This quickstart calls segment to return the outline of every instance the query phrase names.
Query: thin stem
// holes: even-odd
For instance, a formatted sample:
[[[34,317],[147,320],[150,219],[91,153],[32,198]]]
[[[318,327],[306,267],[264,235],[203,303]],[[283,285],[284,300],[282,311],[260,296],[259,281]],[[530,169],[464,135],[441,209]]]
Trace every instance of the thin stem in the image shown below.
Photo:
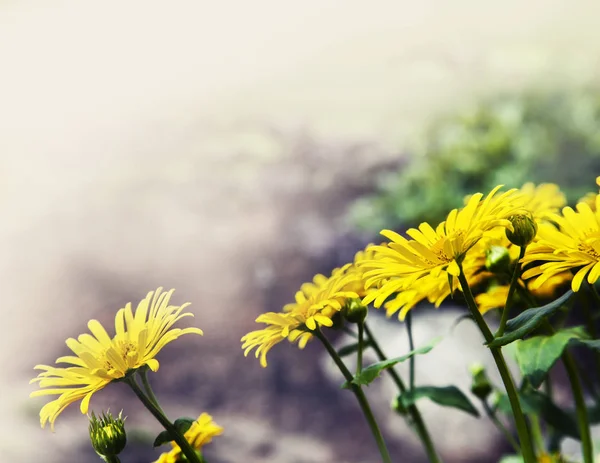
[[[543,435],[542,433],[539,419],[537,415],[530,415],[529,418],[532,437],[534,441],[538,451],[538,453],[545,453],[546,451]]]
[[[313,332],[318,339],[322,342],[329,354],[340,370],[354,393],[376,441],[381,456],[384,463],[391,463],[392,461],[388,451],[384,440],[378,425],[375,419],[366,397],[361,387],[351,382],[353,380],[353,376],[341,359],[334,348],[324,335],[318,329]]]
[[[510,309],[513,303],[514,296],[515,290],[519,287],[519,283],[520,271],[521,267],[519,262],[525,256],[526,246],[520,246],[520,253],[514,268],[510,285],[505,306],[501,318],[500,325],[497,331],[495,336],[498,337],[503,335],[509,316]]]
[[[116,455],[112,455],[114,456],[101,456],[101,459],[105,461],[107,463],[121,463],[119,457]]]
[[[364,321],[359,323],[358,324],[358,342],[357,357],[356,374],[360,374],[362,372],[363,358],[363,349],[364,345],[363,341],[364,335]]]
[[[492,354],[506,390],[512,409],[522,450],[522,455],[525,463],[535,463],[536,459],[526,421],[521,408],[517,392],[503,355],[500,348],[489,348]],[[494,337],[478,309],[478,308],[463,271],[462,265],[459,262],[459,268],[460,272],[458,277],[470,312],[488,344],[494,340]]]
[[[562,358],[570,383],[576,407],[576,415],[581,438],[583,458],[585,463],[593,463],[594,459],[593,452],[593,446],[591,438],[589,421],[587,414],[587,410],[580,381],[577,373],[577,369],[571,353],[564,351]]]
[[[406,323],[409,345],[409,352],[412,352],[414,349],[414,343],[412,331],[412,314],[409,310],[406,317]],[[415,356],[411,356],[409,360],[409,387],[411,391],[415,388]]]
[[[132,389],[136,395],[144,405],[157,420],[168,432],[173,439],[179,446],[190,463],[202,463],[196,452],[190,444],[185,438],[174,426],[149,397],[147,397],[136,382],[133,376],[125,380],[125,381]]]
[[[153,391],[150,385],[147,376],[148,371],[145,367],[139,370],[143,386],[148,397],[160,411],[164,416],[164,412],[160,406],[158,400]]]
[[[518,443],[512,434],[504,425],[500,420],[494,411],[489,405],[486,400],[482,400],[483,407],[487,415],[497,428],[505,437],[516,453],[521,453],[521,449]]]
[[[433,442],[420,412],[416,405],[413,404],[407,408],[407,410],[411,417],[418,435],[426,451],[428,458],[431,463],[442,463],[435,449]],[[388,360],[372,333],[367,324],[365,322],[364,328],[369,340],[370,344],[374,349],[379,360],[382,361]],[[401,378],[393,367],[386,370],[390,375],[397,386],[401,394],[405,393],[407,390]]]
[[[589,299],[586,297],[583,303],[583,309],[587,327],[589,332],[593,339],[598,339],[596,325],[591,309]],[[600,298],[594,284],[587,284],[597,305],[600,306]],[[600,354],[598,351],[594,350],[593,354],[595,365],[596,372],[600,372]],[[596,393],[593,394],[597,397]]]

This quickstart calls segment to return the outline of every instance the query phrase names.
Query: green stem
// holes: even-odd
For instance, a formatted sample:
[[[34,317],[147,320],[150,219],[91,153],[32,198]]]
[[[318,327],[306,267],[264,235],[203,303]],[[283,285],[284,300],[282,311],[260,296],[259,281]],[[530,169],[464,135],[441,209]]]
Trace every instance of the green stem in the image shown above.
[[[418,435],[426,451],[428,458],[431,463],[442,463],[435,449],[433,442],[420,412],[416,405],[414,404],[406,408],[411,417]],[[377,356],[380,361],[386,361],[387,358],[372,333],[367,324],[365,322],[364,328],[369,340],[370,344],[375,351]],[[402,380],[394,368],[386,369],[397,386],[401,394],[404,394],[407,390]]]
[[[514,293],[519,286],[519,282],[520,272],[521,267],[519,262],[525,256],[526,246],[522,246],[520,249],[520,253],[514,268],[510,285],[505,306],[501,318],[500,325],[495,335],[497,338],[503,335],[509,316],[510,309],[512,305],[514,297]]]
[[[144,405],[157,420],[165,429],[179,446],[189,462],[192,463],[202,463],[196,452],[190,444],[185,438],[174,426],[160,409],[154,403],[149,397],[147,397],[136,382],[134,376],[128,378],[124,381],[130,386],[136,395]]]
[[[591,438],[589,421],[587,414],[587,410],[580,381],[577,373],[577,369],[571,353],[565,351],[561,357],[565,366],[570,383],[576,407],[576,415],[581,438],[583,458],[585,463],[593,463],[594,459],[593,452],[593,446]]]
[[[362,411],[368,423],[372,433],[376,441],[383,463],[391,463],[392,461],[380,430],[372,412],[366,397],[361,387],[352,382],[353,376],[341,359],[334,348],[324,335],[318,329],[312,332],[323,344],[331,357],[338,367],[351,388],[358,401]]]
[[[363,349],[364,345],[363,341],[364,335],[364,321],[359,323],[358,324],[358,339],[357,360],[356,373],[357,375],[362,372],[363,358]]]
[[[483,407],[487,415],[497,428],[505,437],[516,453],[521,453],[521,449],[518,443],[514,437],[508,429],[504,425],[497,416],[496,414],[490,407],[486,400],[482,400]]]
[[[154,404],[164,416],[164,412],[160,406],[158,400],[153,391],[149,383],[147,376],[148,368],[143,368],[137,371],[140,372],[140,376],[146,393],[148,397]]]
[[[517,392],[503,355],[500,348],[490,348],[493,357],[505,387],[513,413],[522,451],[522,455],[525,463],[536,463],[536,459],[526,421],[521,408]],[[462,265],[459,262],[459,281],[470,312],[488,344],[494,340],[494,337],[478,309],[478,308],[463,271]]]
[[[596,325],[590,306],[590,302],[588,298],[586,298],[583,304],[584,315],[586,320],[586,324],[589,332],[593,339],[598,339]],[[597,306],[600,306],[600,297],[596,289],[595,285],[587,283],[595,301]],[[595,362],[596,372],[600,373],[600,352],[594,350],[593,356]],[[597,395],[595,392],[595,398]]]
[[[539,454],[547,452],[546,451],[544,440],[541,428],[539,419],[537,415],[530,415],[529,418],[532,437],[538,450]]]
[[[412,314],[409,310],[406,317],[406,323],[409,345],[409,352],[412,352],[414,349],[414,343],[412,331]],[[415,388],[415,356],[411,356],[409,360],[409,387],[411,391]]]
[[[112,456],[101,456],[101,459],[105,461],[107,463],[121,463],[119,457],[116,455]]]

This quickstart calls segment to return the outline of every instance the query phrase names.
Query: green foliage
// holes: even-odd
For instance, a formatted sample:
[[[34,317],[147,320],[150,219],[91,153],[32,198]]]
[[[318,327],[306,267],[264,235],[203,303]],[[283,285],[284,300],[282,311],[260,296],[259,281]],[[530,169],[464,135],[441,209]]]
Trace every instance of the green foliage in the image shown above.
[[[427,345],[414,350],[403,356],[393,358],[383,361],[377,362],[368,366],[353,378],[352,383],[359,386],[367,386],[379,376],[381,372],[409,359],[417,355],[421,355],[430,352],[433,348],[442,338],[436,338]],[[349,384],[347,380],[342,386],[344,388],[348,388]]]
[[[549,425],[565,436],[580,439],[579,431],[576,423],[572,415],[564,411],[555,404],[548,395],[530,388],[527,388],[519,392],[519,399],[523,412],[527,415],[537,415]],[[498,401],[497,408],[507,415],[511,415],[512,411],[509,400],[507,395],[502,395]]]
[[[436,403],[442,406],[455,408],[466,412],[474,416],[478,417],[479,413],[464,393],[455,386],[435,387],[437,386],[423,386],[417,387],[398,396],[398,400],[404,408],[408,408],[421,398],[427,398]]]
[[[583,327],[574,327],[561,330],[549,336],[535,336],[523,341],[517,342],[517,360],[523,376],[528,379],[534,388],[538,388],[541,384],[552,367],[572,340],[577,339],[584,339],[588,336]]]
[[[195,419],[187,417],[183,417],[175,420],[173,424],[174,426],[182,435],[186,433],[191,426],[195,420]],[[174,440],[169,432],[165,430],[160,433],[156,438],[153,445],[155,447],[165,444]]]
[[[591,88],[572,92],[532,93],[502,95],[464,112],[441,119],[425,133],[422,140],[408,149],[410,162],[397,171],[385,173],[379,180],[377,194],[356,202],[350,213],[353,222],[361,229],[373,232],[381,229],[412,225],[425,221],[436,223],[443,219],[450,209],[461,206],[462,197],[477,192],[486,192],[500,183],[510,187],[521,187],[525,182],[543,183],[552,182],[560,184],[571,203],[597,187],[581,179],[581,172],[600,172],[600,91]]]
[[[537,328],[544,318],[551,316],[570,300],[574,293],[571,289],[559,298],[543,306],[528,309],[522,312],[517,316],[507,322],[506,329],[506,334],[493,340],[488,347],[500,347],[511,343],[518,339],[522,338]]]

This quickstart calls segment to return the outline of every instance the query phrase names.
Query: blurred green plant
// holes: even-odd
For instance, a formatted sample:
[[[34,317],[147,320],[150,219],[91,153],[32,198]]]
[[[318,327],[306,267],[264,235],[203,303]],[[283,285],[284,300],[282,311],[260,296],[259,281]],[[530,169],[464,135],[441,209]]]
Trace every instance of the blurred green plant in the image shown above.
[[[503,184],[509,187],[521,187],[525,182],[543,183],[548,182],[559,183],[571,204],[595,186],[581,179],[581,173],[600,173],[600,89],[580,89],[570,91],[536,92],[497,96],[460,113],[444,117],[435,122],[413,146],[409,147],[410,159],[406,167],[379,176],[376,194],[359,199],[350,209],[350,220],[361,230],[372,232],[385,228],[394,228],[415,225],[423,221],[436,222],[443,218],[448,210],[461,206],[458,199],[477,191],[489,191],[494,185]]]

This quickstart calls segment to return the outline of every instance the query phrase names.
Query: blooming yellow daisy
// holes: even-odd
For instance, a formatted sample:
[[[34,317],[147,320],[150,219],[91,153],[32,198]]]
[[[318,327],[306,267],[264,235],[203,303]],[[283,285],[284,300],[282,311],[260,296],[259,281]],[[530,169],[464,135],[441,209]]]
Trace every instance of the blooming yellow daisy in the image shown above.
[[[267,366],[266,355],[273,346],[286,339],[292,342],[297,342],[301,350],[312,337],[311,332],[321,326],[333,326],[332,317],[341,310],[347,298],[358,298],[359,294],[351,289],[356,284],[358,277],[356,273],[351,271],[352,265],[348,264],[343,267],[333,271],[330,277],[319,274],[314,277],[313,282],[304,283],[295,296],[295,302],[285,305],[281,313],[271,312],[260,315],[256,320],[257,323],[264,323],[269,325],[263,329],[252,331],[241,338],[245,356],[254,348],[256,357],[260,357],[260,362],[263,367]]]
[[[535,267],[526,270],[523,274],[524,279],[536,277],[535,281],[531,284],[532,290],[538,288],[550,278],[569,270],[576,271],[571,284],[573,291],[579,290],[585,277],[590,284],[595,283],[600,276],[600,208],[593,212],[587,203],[579,203],[574,211],[571,207],[564,207],[562,215],[555,214],[551,217],[552,221],[558,225],[559,229],[549,224],[542,224],[539,228],[537,241],[530,245],[522,261],[523,264],[538,263]],[[600,195],[596,201],[600,203]]]
[[[362,303],[366,305],[373,302],[377,308],[392,294],[407,289],[420,278],[430,275],[433,279],[442,278],[447,280],[448,274],[454,277],[459,275],[458,261],[462,260],[470,249],[483,237],[484,233],[497,227],[503,227],[513,230],[508,217],[524,205],[524,197],[513,189],[495,196],[501,186],[497,186],[485,198],[479,193],[471,196],[463,209],[452,210],[445,221],[441,223],[434,230],[428,223],[423,223],[416,229],[410,229],[405,233],[412,239],[408,239],[390,230],[384,230],[380,233],[391,241],[385,246],[372,246],[375,253],[374,257],[359,264],[368,269],[364,275],[366,288],[378,288],[365,296]]]
[[[564,207],[567,203],[565,195],[556,184],[547,183],[536,185],[532,183],[526,183],[518,190],[525,200],[524,209],[530,212],[535,220],[539,222],[547,219],[552,215],[559,212],[560,208]]]
[[[211,442],[213,437],[223,434],[224,429],[212,420],[212,416],[206,413],[202,413],[197,420],[193,422],[189,429],[185,432],[184,437],[196,451],[200,451],[202,447]],[[155,463],[176,463],[182,458],[182,449],[172,440],[172,450],[161,454],[159,458]]]
[[[111,338],[101,324],[96,320],[91,320],[88,324],[91,335],[86,333],[79,336],[77,340],[70,338],[65,342],[75,355],[59,357],[55,363],[71,365],[67,367],[37,365],[34,369],[43,370],[31,383],[38,382],[41,389],[34,392],[29,396],[58,395],[59,397],[43,406],[40,412],[40,421],[43,428],[48,421],[53,429],[57,416],[71,403],[81,400],[80,410],[83,414],[87,413],[91,396],[113,381],[121,379],[130,371],[146,365],[153,371],[158,371],[159,364],[155,357],[164,346],[182,335],[190,333],[203,334],[199,328],[171,329],[172,325],[182,318],[194,315],[190,313],[181,313],[190,303],[179,306],[168,305],[174,289],[164,293],[159,287],[155,292],[151,291],[138,305],[134,313],[129,302],[124,308],[119,310],[115,318],[115,336]]]

